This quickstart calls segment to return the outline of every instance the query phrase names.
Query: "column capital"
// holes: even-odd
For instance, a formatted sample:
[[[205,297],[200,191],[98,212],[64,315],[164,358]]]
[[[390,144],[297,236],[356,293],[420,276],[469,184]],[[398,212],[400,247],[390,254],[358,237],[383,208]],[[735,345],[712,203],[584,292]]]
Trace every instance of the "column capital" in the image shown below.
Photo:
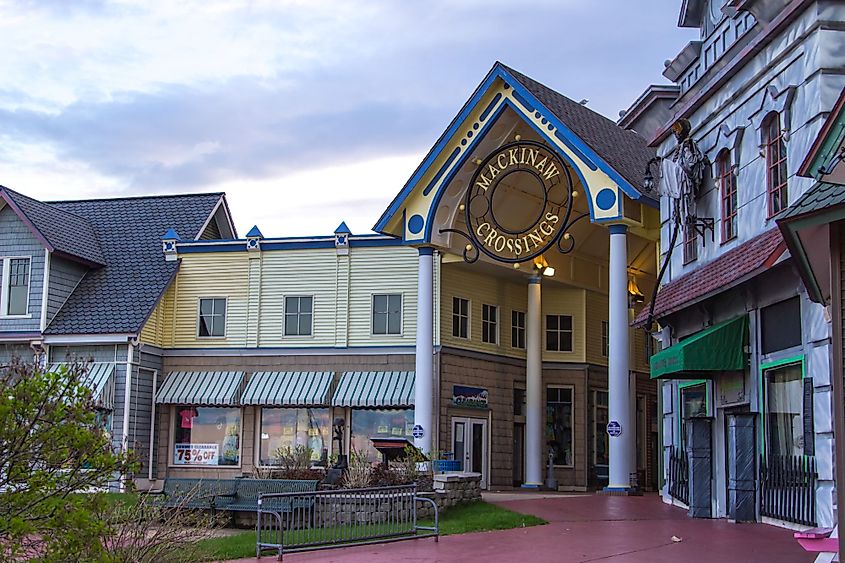
[[[542,281],[542,276],[538,274],[533,274],[528,277],[528,283],[531,284],[540,284]]]
[[[626,234],[628,230],[628,224],[619,223],[617,224],[612,224],[608,226],[608,230],[610,234]]]
[[[434,251],[434,247],[428,246],[422,246],[417,248],[418,252],[420,256],[428,256],[433,255]]]

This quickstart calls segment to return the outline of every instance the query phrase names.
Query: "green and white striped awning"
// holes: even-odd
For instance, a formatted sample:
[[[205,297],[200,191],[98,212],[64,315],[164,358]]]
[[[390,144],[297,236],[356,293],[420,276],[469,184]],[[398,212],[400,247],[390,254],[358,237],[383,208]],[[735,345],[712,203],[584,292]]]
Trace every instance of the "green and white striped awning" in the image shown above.
[[[189,371],[179,371],[170,373],[160,388],[156,396],[156,403],[163,404],[181,404],[207,406],[229,406],[238,405],[244,380],[244,372],[225,371],[215,372]]]
[[[92,391],[92,395],[97,407],[108,410],[113,410],[114,406],[114,391],[115,383],[114,378],[115,368],[115,364],[111,362],[94,362],[79,365],[83,367],[84,371],[80,378],[82,383]],[[71,364],[63,362],[50,364],[49,371],[54,372],[59,370],[61,366],[71,367]]]
[[[242,405],[283,406],[299,406],[328,405],[328,393],[332,382],[333,372],[258,372],[253,374],[248,382],[241,401]]]
[[[344,372],[333,398],[333,406],[364,407],[403,407],[414,406],[414,386],[415,372],[410,371],[400,372]]]

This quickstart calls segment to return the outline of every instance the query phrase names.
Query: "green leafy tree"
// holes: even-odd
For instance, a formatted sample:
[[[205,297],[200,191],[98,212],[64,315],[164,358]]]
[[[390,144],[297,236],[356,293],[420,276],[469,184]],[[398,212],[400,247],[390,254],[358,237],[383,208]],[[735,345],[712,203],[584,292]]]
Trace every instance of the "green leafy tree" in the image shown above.
[[[107,559],[99,538],[108,533],[108,524],[100,517],[107,503],[106,495],[102,491],[119,476],[131,474],[135,465],[127,455],[114,451],[107,433],[98,422],[96,408],[90,389],[85,385],[86,366],[73,365],[49,372],[32,363],[15,363],[0,368],[0,559],[35,558],[51,561]]]

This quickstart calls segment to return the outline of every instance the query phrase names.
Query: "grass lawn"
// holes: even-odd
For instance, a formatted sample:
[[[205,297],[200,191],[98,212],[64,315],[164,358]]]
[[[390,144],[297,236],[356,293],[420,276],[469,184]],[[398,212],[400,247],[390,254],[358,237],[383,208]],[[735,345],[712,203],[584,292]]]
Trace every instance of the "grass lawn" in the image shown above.
[[[479,501],[474,503],[451,508],[441,513],[440,524],[441,535],[459,534],[463,533],[507,529],[545,524],[545,520],[534,516],[517,513],[495,505]],[[251,530],[230,536],[203,540],[197,545],[204,560],[234,559],[255,556],[255,532]],[[434,521],[419,521],[420,526],[432,526]]]

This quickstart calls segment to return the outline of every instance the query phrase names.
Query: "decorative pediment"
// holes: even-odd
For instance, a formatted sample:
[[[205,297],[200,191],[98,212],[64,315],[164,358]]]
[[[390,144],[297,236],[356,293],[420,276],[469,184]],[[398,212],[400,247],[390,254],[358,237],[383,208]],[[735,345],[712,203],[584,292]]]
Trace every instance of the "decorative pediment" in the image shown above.
[[[638,186],[646,163],[653,154],[643,139],[590,110],[497,62],[488,75],[437,142],[375,226],[375,231],[402,237],[408,243],[429,243],[436,234],[435,224],[442,225],[456,213],[459,199],[466,187],[467,166],[475,166],[494,151],[514,139],[513,132],[518,125],[560,157],[584,191],[577,196],[587,198],[590,219],[596,222],[620,220],[623,216],[623,199],[654,201],[641,193]],[[451,194],[441,207],[446,191]],[[591,132],[595,133],[594,138],[584,138]]]
[[[720,153],[724,150],[729,150],[731,154],[731,165],[734,167],[739,167],[741,162],[741,145],[743,136],[745,129],[745,125],[736,125],[732,126],[727,123],[722,123],[717,131],[716,138],[712,146],[706,149],[706,155],[711,163],[715,163]]]
[[[791,129],[792,114],[791,109],[796,90],[796,86],[788,86],[780,90],[774,85],[768,85],[764,91],[759,109],[748,118],[753,127],[758,133],[758,146],[762,146],[765,144],[764,133],[762,126],[767,116],[774,112],[778,114],[780,119],[780,126],[784,134],[784,140],[788,140]]]

